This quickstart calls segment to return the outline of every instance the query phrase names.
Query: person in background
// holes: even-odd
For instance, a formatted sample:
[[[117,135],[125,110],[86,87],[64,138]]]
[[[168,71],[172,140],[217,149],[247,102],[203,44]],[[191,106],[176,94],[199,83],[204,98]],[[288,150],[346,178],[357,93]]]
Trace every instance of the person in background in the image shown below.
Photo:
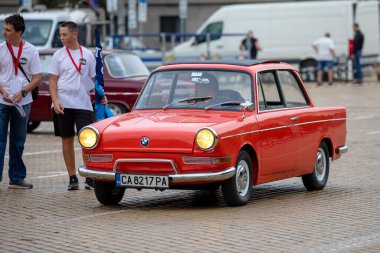
[[[247,37],[243,39],[241,43],[239,48],[241,51],[246,50],[250,53],[249,54],[250,59],[257,59],[258,50],[259,51],[261,51],[262,50],[259,43],[258,39],[254,37],[254,34],[252,30],[250,30],[247,35]]]
[[[334,58],[336,55],[334,43],[332,39],[331,38],[330,33],[326,32],[324,37],[322,37],[318,39],[312,43],[312,46],[317,53],[317,57],[318,63],[317,67],[318,71],[317,76],[317,85],[320,86],[322,85],[323,73],[326,69],[328,73],[328,81],[330,86],[334,85],[333,84],[333,74],[334,62]]]
[[[0,43],[0,121],[0,183],[2,178],[4,163],[4,159],[7,141],[8,127],[9,126],[9,180],[9,188],[16,188],[31,189],[33,185],[25,181],[26,175],[26,167],[22,158],[27,131],[27,125],[31,107],[32,99],[31,91],[41,83],[41,64],[38,51],[33,45],[22,39],[22,35],[25,30],[25,25],[23,17],[18,14],[13,14],[4,20],[3,32],[4,42]],[[24,72],[19,68],[19,63]]]
[[[363,74],[362,75],[361,61],[360,61],[362,53],[362,49],[364,44],[364,36],[360,29],[360,27],[358,23],[354,23],[353,28],[355,34],[354,35],[354,40],[353,53],[355,53],[351,56],[354,62],[353,61],[354,68],[356,72],[356,79],[355,83],[360,84],[362,84]]]
[[[93,80],[95,76],[96,65],[94,53],[79,44],[78,39],[78,28],[75,22],[67,21],[62,24],[59,31],[61,42],[65,46],[54,53],[49,74],[49,89],[52,100],[54,128],[55,136],[61,136],[63,156],[69,176],[68,190],[79,190],[79,183],[76,174],[74,145],[75,127],[77,134],[83,127],[95,122],[95,118],[91,101],[90,93],[94,88]],[[85,189],[91,189],[92,183],[92,179],[86,178]],[[101,102],[106,103],[106,96]]]

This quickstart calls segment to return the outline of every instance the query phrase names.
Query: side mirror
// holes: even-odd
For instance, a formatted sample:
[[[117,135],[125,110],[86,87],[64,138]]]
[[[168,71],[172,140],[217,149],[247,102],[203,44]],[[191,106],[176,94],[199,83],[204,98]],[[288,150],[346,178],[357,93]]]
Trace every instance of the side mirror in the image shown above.
[[[254,105],[251,101],[247,101],[245,102],[240,104],[241,107],[246,110],[247,109],[251,111],[255,110],[254,109]]]
[[[245,114],[247,109],[251,111],[254,111],[254,104],[252,102],[248,101],[245,102],[240,104],[241,108],[243,109],[243,113],[242,118],[243,119],[245,118]]]

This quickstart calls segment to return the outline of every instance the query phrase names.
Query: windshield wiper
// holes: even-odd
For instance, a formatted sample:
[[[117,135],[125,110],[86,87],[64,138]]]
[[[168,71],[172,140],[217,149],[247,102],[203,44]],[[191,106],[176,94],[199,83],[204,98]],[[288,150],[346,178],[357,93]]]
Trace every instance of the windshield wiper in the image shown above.
[[[235,101],[228,101],[224,102],[215,104],[205,107],[205,110],[207,110],[213,107],[218,106],[240,106],[241,104],[241,102]]]
[[[204,97],[193,97],[177,101],[171,103],[166,105],[162,108],[165,109],[174,104],[181,103],[195,103],[203,101],[206,101],[212,99],[212,97],[211,96],[208,96]]]

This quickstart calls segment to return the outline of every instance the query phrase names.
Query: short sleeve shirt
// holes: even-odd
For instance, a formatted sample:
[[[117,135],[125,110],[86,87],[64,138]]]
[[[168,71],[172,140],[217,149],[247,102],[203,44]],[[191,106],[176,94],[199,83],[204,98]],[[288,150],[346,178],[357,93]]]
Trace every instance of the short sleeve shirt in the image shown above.
[[[96,63],[94,54],[89,50],[83,47],[82,46],[83,60],[79,49],[77,50],[70,50],[73,61],[71,59],[65,46],[54,53],[49,73],[58,76],[57,87],[57,92],[58,98],[64,108],[80,109],[93,111],[90,95],[90,90],[94,89],[94,84],[89,80],[95,76],[95,67]],[[74,65],[73,60],[78,68],[80,61],[82,65],[80,74]]]
[[[20,69],[18,69],[16,77],[15,73],[15,69],[13,63],[13,58],[10,52],[7,47],[6,42],[2,42],[0,45],[0,85],[10,94],[10,81],[17,78],[22,81],[22,87],[26,87],[29,83],[28,81]],[[33,45],[26,41],[23,41],[24,43],[22,51],[20,58],[20,63],[30,81],[32,79],[32,75],[39,74],[41,73],[41,64],[38,51]],[[20,104],[23,105],[31,103],[33,100],[30,92],[21,100]],[[19,47],[12,46],[15,57],[17,57],[19,51]],[[13,105],[4,101],[2,96],[0,96],[0,104]]]
[[[334,58],[330,50],[335,48],[334,44],[332,39],[327,37],[323,37],[313,42],[313,45],[317,47],[317,59],[319,60],[330,61]]]

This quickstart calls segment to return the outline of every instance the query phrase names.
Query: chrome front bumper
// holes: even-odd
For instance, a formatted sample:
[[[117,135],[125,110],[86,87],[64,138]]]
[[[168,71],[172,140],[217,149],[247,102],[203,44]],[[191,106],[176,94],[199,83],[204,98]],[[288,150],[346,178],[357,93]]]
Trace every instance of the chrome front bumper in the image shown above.
[[[228,179],[234,176],[236,172],[236,167],[230,167],[225,170],[219,172],[211,173],[204,173],[182,174],[177,174],[169,175],[169,180],[174,183],[200,182],[211,181],[223,181]],[[78,170],[81,176],[86,177],[97,179],[115,181],[115,172],[109,172],[99,171],[88,169],[85,165],[81,165]]]

